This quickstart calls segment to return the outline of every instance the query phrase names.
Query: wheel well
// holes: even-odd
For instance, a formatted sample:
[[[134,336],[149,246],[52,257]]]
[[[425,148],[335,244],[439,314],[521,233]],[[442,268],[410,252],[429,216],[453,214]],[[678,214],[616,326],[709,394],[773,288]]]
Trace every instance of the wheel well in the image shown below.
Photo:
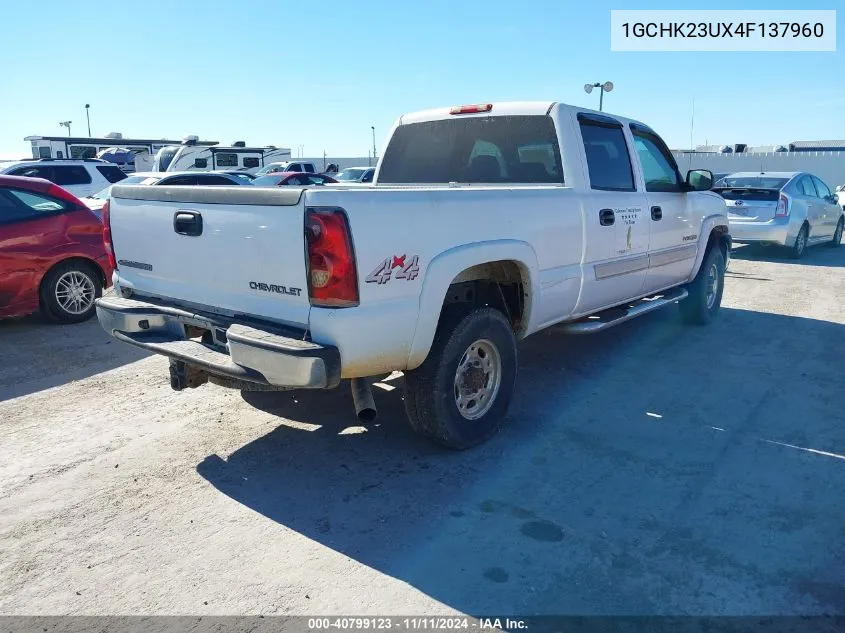
[[[501,311],[511,324],[514,331],[518,333],[524,329],[527,304],[529,300],[527,278],[527,272],[518,262],[511,260],[500,260],[473,266],[463,271],[453,279],[446,293],[442,309],[457,304],[465,304],[472,307],[491,306]]]
[[[45,272],[39,284],[39,302],[42,292],[44,282],[52,271],[59,266],[72,262],[77,262],[86,265],[94,271],[100,281],[103,288],[106,288],[106,282],[105,275],[101,267],[93,260],[83,257],[70,257],[57,262],[46,271]]]
[[[705,252],[712,248],[714,244],[718,244],[724,258],[727,261],[730,243],[729,230],[727,226],[716,226],[711,230]]]

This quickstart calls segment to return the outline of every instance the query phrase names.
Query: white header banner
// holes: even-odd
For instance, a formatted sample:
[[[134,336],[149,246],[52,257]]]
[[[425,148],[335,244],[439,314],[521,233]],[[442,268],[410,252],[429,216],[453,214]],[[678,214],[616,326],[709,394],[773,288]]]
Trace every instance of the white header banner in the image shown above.
[[[836,10],[612,10],[611,15],[611,51],[715,51],[836,51]]]

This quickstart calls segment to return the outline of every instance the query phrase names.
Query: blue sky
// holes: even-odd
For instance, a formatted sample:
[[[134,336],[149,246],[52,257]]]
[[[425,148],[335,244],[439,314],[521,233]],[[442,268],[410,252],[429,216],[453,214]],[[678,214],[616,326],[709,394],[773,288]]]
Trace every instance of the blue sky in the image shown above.
[[[617,88],[605,97],[605,110],[649,122],[674,147],[689,146],[691,109],[695,99],[694,142],[771,144],[803,139],[845,138],[845,50],[842,24],[845,2],[711,0],[706,9],[840,9],[836,53],[712,53],[610,52],[610,8],[685,9],[684,2],[603,2],[473,0],[390,2],[177,1],[110,2],[41,0],[3,3],[0,36],[4,58],[0,95],[0,156],[30,155],[24,135],[64,135],[57,121],[71,119],[74,136],[86,134],[84,103],[90,103],[92,134],[120,131],[126,136],[179,138],[188,133],[227,143],[235,140],[305,149],[305,156],[364,156],[372,146],[371,125],[375,127],[379,150],[394,120],[404,112],[454,104],[542,98],[597,108],[598,94],[584,94],[583,83],[612,80]]]

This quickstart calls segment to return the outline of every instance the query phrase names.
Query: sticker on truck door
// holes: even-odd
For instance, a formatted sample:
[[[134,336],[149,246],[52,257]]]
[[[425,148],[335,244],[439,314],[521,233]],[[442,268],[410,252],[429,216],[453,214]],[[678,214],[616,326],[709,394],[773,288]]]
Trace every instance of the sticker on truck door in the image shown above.
[[[638,207],[613,209],[618,221],[616,248],[618,254],[624,254],[633,251],[637,251],[648,246],[640,243],[641,237],[634,230],[642,215],[642,208]]]
[[[392,278],[412,281],[417,278],[419,271],[418,261],[420,256],[414,255],[406,263],[407,255],[403,254],[404,255],[387,257],[366,277],[365,282],[370,283],[386,284]],[[393,270],[398,269],[394,276]]]

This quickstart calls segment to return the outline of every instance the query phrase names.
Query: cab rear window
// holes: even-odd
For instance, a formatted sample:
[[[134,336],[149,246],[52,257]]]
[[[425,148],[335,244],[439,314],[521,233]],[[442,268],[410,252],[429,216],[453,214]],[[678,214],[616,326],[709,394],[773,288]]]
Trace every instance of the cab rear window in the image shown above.
[[[456,118],[400,125],[390,141],[382,159],[379,182],[396,184],[457,182],[462,183],[523,184],[563,183],[564,179],[557,136],[551,117],[543,115]]]

